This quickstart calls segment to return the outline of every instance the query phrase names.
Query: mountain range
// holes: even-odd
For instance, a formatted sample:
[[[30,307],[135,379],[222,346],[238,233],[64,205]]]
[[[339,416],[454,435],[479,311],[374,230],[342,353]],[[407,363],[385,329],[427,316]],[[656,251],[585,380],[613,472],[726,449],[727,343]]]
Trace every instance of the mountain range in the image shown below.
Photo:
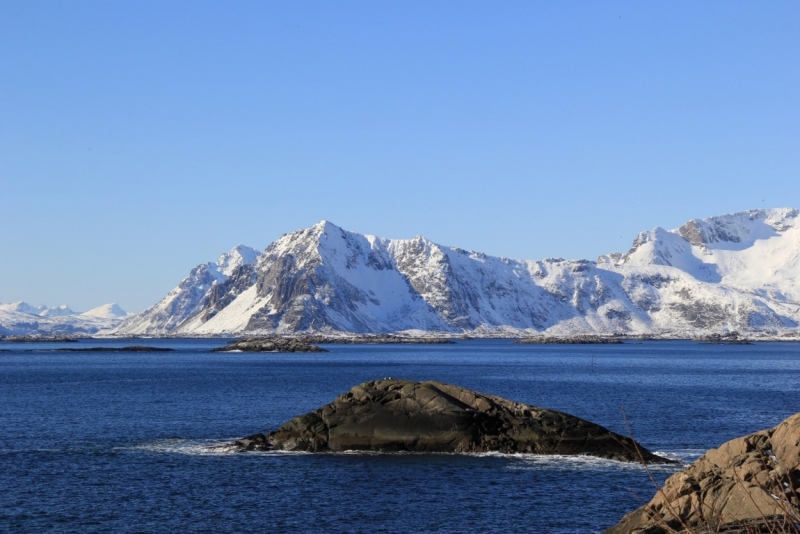
[[[638,234],[628,252],[603,255],[595,261],[552,258],[534,261],[510,259],[436,244],[420,236],[402,241],[349,232],[327,221],[284,235],[261,252],[240,244],[213,262],[198,265],[168,295],[147,310],[124,319],[112,333],[119,335],[179,335],[258,334],[311,332],[345,332],[368,333],[414,331],[495,335],[652,334],[677,337],[736,331],[778,335],[797,331],[800,318],[800,225],[796,208],[754,210],[693,220],[672,231],[658,228]]]
[[[108,331],[118,326],[128,314],[117,303],[106,304],[82,313],[75,312],[65,305],[50,308],[44,305],[34,306],[23,301],[7,304],[0,304],[0,335],[57,334],[92,334],[102,331]]]

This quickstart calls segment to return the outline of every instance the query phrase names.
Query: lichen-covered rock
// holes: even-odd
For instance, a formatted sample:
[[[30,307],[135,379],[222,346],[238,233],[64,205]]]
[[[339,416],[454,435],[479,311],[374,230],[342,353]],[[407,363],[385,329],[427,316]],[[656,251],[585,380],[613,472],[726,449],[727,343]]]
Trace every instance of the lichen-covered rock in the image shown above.
[[[451,452],[488,452],[572,455],[583,454],[629,462],[640,461],[637,446],[646,462],[669,462],[628,439],[596,424],[561,412],[511,401],[435,381],[415,382],[388,378],[359,385],[318,410],[296,417],[265,436],[266,445],[261,448],[252,444],[260,441],[257,434],[240,443],[240,450],[279,450],[320,452],[354,450],[374,451]]]
[[[780,528],[783,523],[800,520],[800,510],[796,491],[800,485],[800,412],[773,428],[737,438],[709,451],[688,468],[671,476],[648,504],[626,515],[619,524],[605,531],[604,534],[664,534],[670,532],[797,532]]]

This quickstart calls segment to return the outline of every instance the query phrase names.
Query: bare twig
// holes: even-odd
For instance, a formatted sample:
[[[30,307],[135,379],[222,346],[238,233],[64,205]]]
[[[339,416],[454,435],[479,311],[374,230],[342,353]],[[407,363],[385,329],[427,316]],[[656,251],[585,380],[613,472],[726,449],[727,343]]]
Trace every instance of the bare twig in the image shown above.
[[[665,505],[673,516],[682,526],[686,531],[691,533],[692,531],[686,523],[675,511],[662,488],[655,479],[645,460],[637,443],[633,436],[632,430],[628,421],[624,407],[621,408],[623,419],[629,436],[633,442],[636,452],[642,463],[649,478],[657,490],[657,493],[661,495],[664,501]],[[670,528],[664,520],[664,526]]]

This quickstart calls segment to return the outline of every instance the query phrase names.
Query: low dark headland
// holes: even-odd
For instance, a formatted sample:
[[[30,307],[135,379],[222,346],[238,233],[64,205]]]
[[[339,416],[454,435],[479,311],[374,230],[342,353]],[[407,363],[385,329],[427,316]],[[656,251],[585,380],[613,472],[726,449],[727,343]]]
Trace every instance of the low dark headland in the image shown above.
[[[591,422],[560,412],[509,400],[434,381],[417,382],[388,378],[361,384],[315,411],[296,417],[269,434],[257,434],[231,444],[237,451],[268,450],[331,452],[351,450],[390,452],[430,452],[475,453],[479,452],[528,453],[556,455],[587,455],[627,462],[672,463],[666,459],[655,455],[632,440]]]
[[[671,476],[648,504],[624,516],[619,524],[605,531],[604,534],[729,533],[797,533],[800,515],[800,412],[771,429],[764,430],[726,442],[717,449],[710,450],[689,467]]]
[[[587,335],[585,336],[563,337],[554,337],[550,336],[544,337],[539,337],[523,338],[513,342],[519,344],[622,344],[623,342],[620,338]]]
[[[54,349],[55,351],[70,352],[174,352],[175,349],[167,348],[144,346],[127,346],[125,347],[100,347],[78,348],[62,348]]]
[[[299,338],[271,337],[269,338],[263,338],[240,340],[219,348],[212,349],[213,352],[228,352],[232,351],[251,352],[327,352],[326,350],[303,340]]]

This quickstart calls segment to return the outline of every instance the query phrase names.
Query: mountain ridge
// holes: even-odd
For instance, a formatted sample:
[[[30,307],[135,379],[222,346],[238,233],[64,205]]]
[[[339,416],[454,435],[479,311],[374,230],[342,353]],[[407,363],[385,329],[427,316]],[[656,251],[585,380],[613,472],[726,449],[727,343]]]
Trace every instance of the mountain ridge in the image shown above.
[[[689,221],[673,231],[658,227],[637,236],[628,252],[603,255],[596,260],[517,260],[439,245],[419,236],[409,239],[390,239],[350,232],[324,220],[310,227],[283,235],[261,253],[240,244],[214,262],[200,265],[161,301],[124,321],[114,332],[121,335],[291,334],[301,332],[336,332],[381,333],[407,330],[458,333],[525,335],[558,335],[627,333],[682,336],[731,331],[786,333],[797,331],[800,306],[800,227],[796,208],[747,211]]]

